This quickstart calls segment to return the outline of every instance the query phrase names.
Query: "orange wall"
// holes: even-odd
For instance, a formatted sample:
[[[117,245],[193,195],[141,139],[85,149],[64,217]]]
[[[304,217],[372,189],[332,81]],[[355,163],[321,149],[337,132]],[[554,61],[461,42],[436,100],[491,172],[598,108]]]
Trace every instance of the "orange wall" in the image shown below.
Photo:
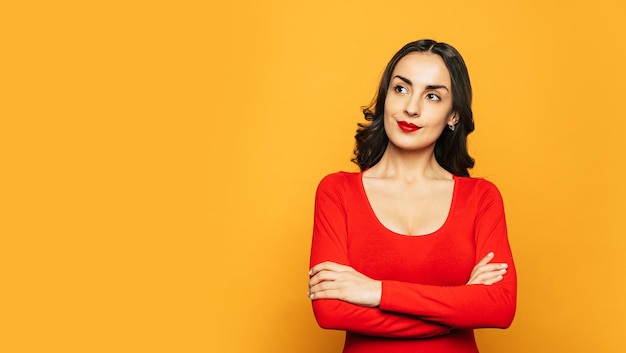
[[[470,138],[470,150],[478,163],[472,174],[494,180],[505,197],[511,240],[519,271],[519,302],[516,320],[509,330],[481,330],[478,335],[482,352],[622,352],[626,350],[626,234],[620,201],[626,197],[622,176],[626,143],[621,102],[626,78],[623,10],[612,0],[554,2],[544,1],[271,1],[173,2],[3,2],[0,7],[3,58],[0,103],[4,209],[1,222],[2,299],[0,352],[340,352],[342,334],[318,329],[305,296],[314,189],[323,175],[338,170],[356,170],[349,161],[360,107],[370,101],[382,69],[393,52],[408,41],[428,37],[453,44],[464,54],[473,81],[477,130]]]

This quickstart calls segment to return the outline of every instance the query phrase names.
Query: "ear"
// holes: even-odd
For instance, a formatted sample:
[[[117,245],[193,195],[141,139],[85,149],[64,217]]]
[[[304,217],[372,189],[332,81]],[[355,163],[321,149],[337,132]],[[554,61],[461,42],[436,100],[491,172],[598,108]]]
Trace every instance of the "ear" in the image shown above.
[[[458,123],[459,119],[458,113],[454,112],[453,112],[448,120],[447,124],[450,125],[456,125]]]

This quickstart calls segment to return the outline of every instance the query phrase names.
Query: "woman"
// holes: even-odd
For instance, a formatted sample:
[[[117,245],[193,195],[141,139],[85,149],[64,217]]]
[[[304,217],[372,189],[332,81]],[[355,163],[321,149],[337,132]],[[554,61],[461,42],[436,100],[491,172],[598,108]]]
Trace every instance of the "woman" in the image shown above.
[[[309,290],[316,319],[321,327],[347,331],[343,352],[478,352],[473,333],[473,328],[492,327],[507,328],[513,320],[516,302],[516,274],[508,241],[502,199],[496,187],[484,179],[469,178],[468,170],[474,162],[467,152],[466,137],[474,128],[471,106],[472,95],[468,72],[460,54],[450,45],[429,40],[421,40],[408,44],[395,54],[384,71],[376,99],[364,112],[368,124],[358,124],[354,162],[362,169],[359,173],[342,172],[329,175],[321,181],[316,196]]]

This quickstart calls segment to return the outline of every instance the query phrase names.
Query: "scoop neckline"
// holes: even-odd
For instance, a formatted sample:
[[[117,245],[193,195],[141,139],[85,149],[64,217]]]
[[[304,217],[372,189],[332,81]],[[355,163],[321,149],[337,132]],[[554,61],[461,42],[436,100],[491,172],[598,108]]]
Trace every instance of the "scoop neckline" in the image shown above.
[[[380,228],[386,232],[396,236],[407,238],[422,238],[435,236],[436,234],[441,232],[447,225],[450,221],[451,216],[455,208],[458,190],[458,185],[460,178],[459,176],[452,174],[453,186],[452,197],[448,211],[445,220],[441,226],[433,232],[415,235],[398,233],[386,227],[380,220],[374,211],[364,186],[363,179],[364,171],[361,171],[358,175],[358,179],[361,193],[366,203],[371,217],[375,219]]]

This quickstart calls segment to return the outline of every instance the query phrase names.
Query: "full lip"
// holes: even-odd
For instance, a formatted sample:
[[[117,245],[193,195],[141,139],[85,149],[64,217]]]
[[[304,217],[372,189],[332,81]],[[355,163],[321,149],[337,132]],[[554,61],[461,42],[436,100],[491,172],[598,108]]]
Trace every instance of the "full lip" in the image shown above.
[[[411,132],[416,131],[420,129],[420,127],[412,123],[405,121],[397,121],[397,123],[401,130],[405,132]]]

